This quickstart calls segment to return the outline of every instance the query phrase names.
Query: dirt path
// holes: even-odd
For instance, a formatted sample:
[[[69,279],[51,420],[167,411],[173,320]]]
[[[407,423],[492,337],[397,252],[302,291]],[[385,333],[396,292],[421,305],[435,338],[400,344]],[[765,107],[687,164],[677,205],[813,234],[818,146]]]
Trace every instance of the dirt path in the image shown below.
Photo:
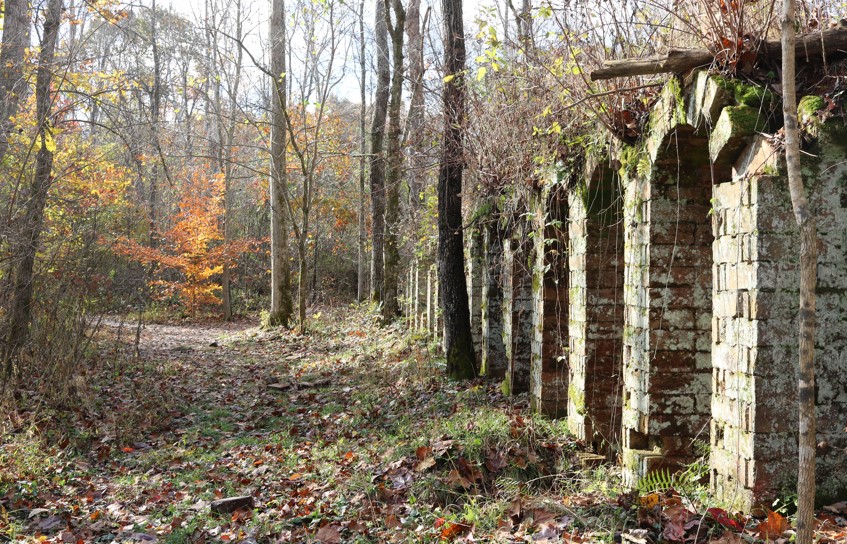
[[[259,322],[243,320],[232,322],[215,322],[200,324],[142,324],[139,338],[140,342],[139,347],[142,354],[172,351],[183,351],[187,349],[199,349],[209,347],[213,343],[220,345],[226,340],[252,329],[256,329]],[[124,322],[111,318],[102,321],[101,325],[115,331],[120,330],[123,336],[131,339],[136,335],[138,323],[131,321]]]
[[[424,542],[468,538],[478,541],[518,542],[544,524],[551,536],[570,531],[573,518],[563,518],[561,469],[570,466],[574,448],[561,423],[538,421],[526,414],[526,398],[503,398],[496,382],[449,383],[443,379],[443,369],[425,341],[414,340],[399,329],[380,328],[374,316],[347,308],[314,319],[310,335],[258,330],[252,323],[187,325],[147,325],[141,330],[138,357],[133,356],[136,328],[109,321],[100,342],[102,354],[86,371],[79,407],[73,411],[56,411],[37,437],[22,432],[0,448],[0,467],[6,459],[11,469],[0,469],[0,537],[63,544],[84,542],[257,543],[294,542]],[[248,495],[255,508],[220,514],[212,510],[214,500]],[[528,493],[551,514],[529,516],[530,503],[517,497]],[[585,503],[606,506],[610,500],[599,495]]]

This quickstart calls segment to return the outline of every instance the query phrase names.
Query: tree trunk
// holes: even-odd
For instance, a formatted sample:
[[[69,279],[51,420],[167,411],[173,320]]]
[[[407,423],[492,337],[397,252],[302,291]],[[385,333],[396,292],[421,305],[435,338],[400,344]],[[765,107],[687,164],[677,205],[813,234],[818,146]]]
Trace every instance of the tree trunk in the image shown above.
[[[23,75],[23,68],[24,52],[30,45],[30,17],[28,4],[27,0],[5,0],[3,22],[2,49],[0,49],[0,161],[4,157],[9,145],[8,140],[8,135],[15,126],[8,120],[17,113],[19,104],[27,90],[27,83]]]
[[[157,23],[158,13],[156,0],[152,0],[151,17],[151,44],[153,64],[153,86],[151,92],[151,120],[150,124],[151,140],[158,149],[158,127],[161,110],[161,66],[158,42]],[[158,239],[156,235],[157,211],[159,166],[158,159],[153,163],[149,179],[148,208],[149,237],[148,242],[149,247],[154,248],[158,245]]]
[[[389,96],[390,72],[389,67],[387,30],[384,0],[376,0],[375,38],[377,61],[377,84],[371,130],[370,157],[369,157],[372,212],[372,248],[371,271],[371,301],[378,303],[383,302],[384,276],[384,260],[383,256],[385,224],[385,159],[383,155],[383,143]]]
[[[466,379],[476,376],[475,356],[470,326],[470,316],[464,269],[464,251],[461,202],[463,167],[463,140],[465,108],[465,88],[464,83],[465,53],[462,12],[462,0],[442,0],[442,12],[444,19],[445,59],[445,75],[448,79],[443,89],[444,128],[438,182],[439,281],[441,288],[441,303],[444,317],[445,353],[447,360],[447,372],[451,378]]]
[[[800,233],[799,372],[798,394],[799,411],[799,444],[797,533],[796,540],[797,544],[809,544],[813,543],[814,524],[816,434],[814,351],[816,321],[817,243],[815,219],[811,213],[803,185],[800,157],[796,89],[795,50],[795,0],[783,0],[782,29],[782,72],[783,108],[785,128],[785,152],[789,187],[794,214]]]
[[[366,40],[364,30],[364,12],[365,0],[361,0],[359,11],[359,51],[360,73],[360,114],[359,121],[360,143],[359,174],[358,230],[357,265],[357,301],[361,303],[365,300],[367,287],[366,281],[367,259],[365,250],[366,240],[365,202],[366,156],[366,83],[367,79],[366,60]]]
[[[298,265],[298,332],[303,335],[306,331],[306,296],[308,289],[307,283],[308,279],[308,257],[305,236],[301,236],[298,241],[298,257],[299,261]]]
[[[61,21],[62,0],[49,0],[45,18],[36,76],[36,109],[38,128],[37,140],[39,145],[36,156],[34,177],[24,196],[24,215],[21,236],[15,253],[20,259],[15,269],[8,331],[4,351],[5,370],[7,377],[12,375],[15,362],[22,347],[28,340],[32,308],[34,266],[41,235],[48,192],[53,181],[52,171],[55,142],[50,121],[52,100],[51,91],[53,67],[58,33]]]
[[[385,9],[386,23],[391,37],[392,47],[392,77],[390,91],[388,136],[387,141],[385,190],[386,197],[384,255],[384,282],[382,316],[385,321],[390,321],[399,315],[400,309],[398,301],[399,293],[398,287],[400,262],[399,247],[399,187],[402,174],[403,156],[401,146],[401,125],[400,121],[404,72],[403,67],[404,58],[403,50],[405,15],[401,0],[385,0]],[[391,24],[390,8],[394,8],[394,24]]]
[[[409,146],[409,167],[407,171],[407,176],[409,188],[409,205],[412,227],[416,229],[417,213],[420,206],[420,195],[424,180],[425,156],[423,152],[424,98],[423,78],[425,71],[423,56],[424,40],[420,22],[420,0],[410,0],[406,20],[405,28],[408,40],[409,76],[411,87],[409,109],[407,119],[406,139]],[[428,10],[425,22],[430,12]]]
[[[223,232],[225,244],[229,244],[233,239],[232,209],[233,154],[238,106],[238,95],[240,87],[243,57],[243,48],[237,47],[235,56],[234,72],[228,86],[229,101],[228,106],[228,113],[229,117],[225,132],[218,135],[223,144],[220,154],[220,168],[224,176],[224,197]],[[229,321],[232,317],[231,274],[229,259],[225,259],[222,274],[222,302],[224,318]],[[241,42],[243,35],[243,18],[241,0],[236,0],[234,8],[236,20],[235,38]],[[223,120],[221,108],[218,112],[219,120]],[[219,122],[219,130],[223,131],[223,123]]]
[[[271,306],[269,316],[269,324],[273,326],[288,326],[292,315],[292,308],[288,243],[288,228],[285,220],[287,212],[284,201],[287,188],[286,153],[286,139],[287,131],[284,108],[286,108],[287,91],[285,74],[286,62],[285,8],[283,0],[273,0],[270,27],[271,59],[271,71],[275,78],[271,85],[272,109],[270,178],[271,256]]]

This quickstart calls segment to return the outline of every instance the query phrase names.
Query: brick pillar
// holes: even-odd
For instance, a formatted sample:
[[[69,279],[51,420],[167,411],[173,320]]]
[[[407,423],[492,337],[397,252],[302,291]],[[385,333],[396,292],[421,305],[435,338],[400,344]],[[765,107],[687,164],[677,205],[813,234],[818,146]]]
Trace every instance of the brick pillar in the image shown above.
[[[532,307],[531,274],[527,267],[527,260],[530,250],[525,235],[516,233],[504,240],[503,252],[503,300],[502,304],[503,328],[503,342],[505,347],[507,366],[503,390],[508,394],[517,394],[529,391],[529,376],[532,332]]]
[[[416,259],[414,263],[414,278],[413,301],[413,308],[415,324],[415,329],[418,330],[422,329],[422,316],[420,312],[420,262]]]
[[[497,228],[496,222],[490,222],[485,227],[483,241],[485,260],[482,270],[483,274],[483,283],[481,307],[482,317],[481,327],[482,331],[481,368],[483,375],[493,378],[501,379],[505,377],[507,367],[506,350],[503,338],[503,314],[502,310],[503,296],[503,239],[504,233]]]
[[[480,228],[473,228],[466,231],[466,253],[465,257],[466,277],[470,313],[472,338],[477,361],[478,369],[481,359],[482,329],[482,313],[481,309],[482,295],[484,258],[483,251],[482,234]]]
[[[624,254],[625,262],[624,295],[625,310],[623,339],[624,393],[622,412],[622,443],[624,451],[624,477],[632,485],[645,473],[661,466],[674,470],[694,460],[697,453],[697,440],[706,441],[710,416],[711,364],[712,231],[709,222],[712,177],[706,141],[693,136],[690,127],[679,126],[654,145],[653,159],[626,170],[624,181]]]
[[[622,196],[617,174],[605,164],[589,167],[585,180],[569,193],[569,292],[570,298],[569,329],[569,397],[568,416],[569,428],[578,438],[594,445],[597,452],[612,449],[617,443],[620,429],[622,377],[623,279],[623,253]]]
[[[434,324],[434,310],[435,310],[433,302],[433,277],[435,273],[435,267],[433,265],[427,267],[426,292],[426,306],[425,311],[426,329],[430,335],[433,335],[435,331]]]
[[[532,409],[551,417],[563,417],[567,414],[568,392],[568,369],[566,352],[568,328],[568,296],[566,256],[567,250],[567,203],[564,187],[556,185],[552,191],[549,184],[534,194],[531,199],[533,235],[532,291],[533,305],[532,320],[533,332],[530,377],[530,400]]]
[[[715,187],[714,301],[713,376],[711,459],[712,488],[719,497],[741,509],[771,502],[776,495],[796,485],[797,461],[797,393],[798,327],[797,323],[799,239],[785,177],[763,175],[780,171],[777,161],[781,154],[759,136],[739,159],[737,175]],[[825,504],[841,499],[847,493],[845,414],[847,410],[847,226],[847,165],[843,162],[847,149],[843,125],[821,126],[816,148],[802,158],[806,190],[816,215],[819,244],[817,305],[816,366],[817,440],[819,444],[817,464],[817,500]]]

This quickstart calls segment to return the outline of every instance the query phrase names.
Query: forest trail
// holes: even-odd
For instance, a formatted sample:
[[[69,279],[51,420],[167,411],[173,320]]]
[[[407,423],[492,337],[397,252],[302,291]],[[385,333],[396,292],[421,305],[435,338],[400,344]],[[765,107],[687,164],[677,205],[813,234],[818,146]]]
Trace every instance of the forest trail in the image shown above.
[[[81,376],[79,411],[38,413],[39,429],[15,428],[0,448],[0,537],[60,542],[413,542],[437,539],[444,533],[451,539],[494,534],[509,503],[508,530],[532,531],[534,517],[523,514],[520,489],[546,491],[557,489],[555,475],[575,451],[561,424],[535,420],[526,414],[526,398],[505,399],[494,382],[449,383],[443,379],[443,368],[425,339],[406,334],[401,327],[380,328],[375,315],[349,308],[313,315],[308,336],[280,330],[263,331],[250,322],[174,325],[146,324],[140,331],[137,357],[134,343],[138,329],[128,322],[107,321],[99,332],[99,357]],[[256,507],[222,515],[211,511],[215,499],[250,495]],[[561,500],[551,499],[560,511],[542,518],[560,534],[565,530]]]
[[[139,350],[143,356],[152,356],[155,352],[164,353],[189,349],[203,349],[211,346],[212,342],[218,344],[228,337],[256,327],[256,321],[235,321],[231,322],[211,322],[199,324],[164,324],[150,323],[142,324],[139,339]],[[136,334],[137,322],[128,321],[124,322],[113,319],[103,320],[103,325],[112,329],[122,329],[122,334],[132,336]]]

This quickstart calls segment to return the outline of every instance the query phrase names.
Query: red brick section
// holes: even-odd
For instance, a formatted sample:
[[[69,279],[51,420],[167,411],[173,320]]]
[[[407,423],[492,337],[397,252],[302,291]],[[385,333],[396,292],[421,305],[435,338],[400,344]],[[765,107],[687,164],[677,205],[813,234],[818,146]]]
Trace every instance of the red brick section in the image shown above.
[[[667,136],[647,178],[634,172],[627,182],[624,221],[626,236],[624,253],[626,261],[625,290],[623,443],[626,468],[636,478],[640,469],[637,450],[651,450],[662,456],[662,463],[669,468],[676,468],[695,459],[697,440],[707,441],[711,396],[711,358],[712,233],[709,221],[711,190],[711,173],[707,158],[701,151],[707,144],[705,139],[694,137],[689,127],[680,127]],[[678,162],[680,152],[686,154],[686,161]]]
[[[570,299],[569,332],[570,339],[569,360],[570,372],[568,417],[570,430],[578,437],[592,444],[596,451],[609,451],[616,446],[620,432],[623,310],[623,225],[621,219],[623,197],[617,175],[608,165],[600,164],[587,177],[587,183],[569,193],[569,291]]]
[[[567,196],[563,185],[554,184],[552,188],[546,188],[533,198],[534,233],[533,298],[533,329],[530,398],[533,409],[554,418],[567,416],[568,398],[568,369],[566,349],[568,344],[567,211]]]

